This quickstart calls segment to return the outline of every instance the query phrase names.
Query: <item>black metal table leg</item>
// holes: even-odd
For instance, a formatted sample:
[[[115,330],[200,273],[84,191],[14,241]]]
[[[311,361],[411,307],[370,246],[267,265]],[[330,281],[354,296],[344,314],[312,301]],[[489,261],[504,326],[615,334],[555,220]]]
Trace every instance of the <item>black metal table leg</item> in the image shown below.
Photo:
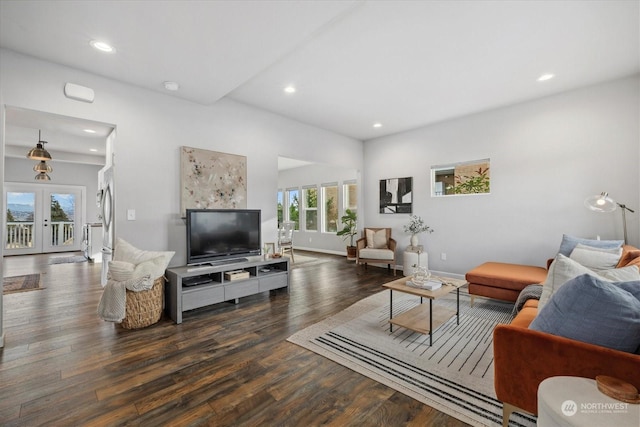
[[[430,322],[429,326],[430,332],[429,330],[430,340],[430,346],[432,346],[432,337],[433,333],[432,318],[432,299],[429,299],[429,310],[430,308],[429,317],[429,322]]]
[[[457,325],[459,325],[459,315],[460,307],[459,292],[459,288],[460,290],[459,286],[457,289],[457,310],[456,314],[457,318]]]
[[[389,317],[390,321],[393,317],[392,315],[393,305],[393,299],[392,295],[393,291],[394,290],[390,289],[390,315]],[[390,323],[390,332],[393,332],[393,325],[394,324]]]

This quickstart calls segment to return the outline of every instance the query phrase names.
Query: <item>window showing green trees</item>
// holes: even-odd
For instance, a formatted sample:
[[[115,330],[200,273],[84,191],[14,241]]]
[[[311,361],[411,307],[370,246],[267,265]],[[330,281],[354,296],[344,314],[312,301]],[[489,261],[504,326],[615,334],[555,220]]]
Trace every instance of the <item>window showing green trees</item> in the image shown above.
[[[490,193],[490,159],[485,159],[446,165],[431,166],[432,180],[432,196],[464,195],[471,194],[485,194]]]
[[[299,189],[293,189],[291,190],[287,190],[288,198],[288,220],[295,222],[295,230],[299,230]]]
[[[280,189],[277,194],[277,223],[279,229],[281,227],[284,220],[284,204],[283,193]]]
[[[71,221],[68,216],[62,208],[58,200],[56,200],[52,195],[51,206],[51,222],[67,222]]]
[[[338,220],[338,185],[322,186],[322,199],[324,206],[323,232],[337,232]]]
[[[308,231],[318,231],[318,212],[317,208],[318,204],[318,193],[317,188],[304,188],[303,191],[303,208],[305,215],[305,229]]]

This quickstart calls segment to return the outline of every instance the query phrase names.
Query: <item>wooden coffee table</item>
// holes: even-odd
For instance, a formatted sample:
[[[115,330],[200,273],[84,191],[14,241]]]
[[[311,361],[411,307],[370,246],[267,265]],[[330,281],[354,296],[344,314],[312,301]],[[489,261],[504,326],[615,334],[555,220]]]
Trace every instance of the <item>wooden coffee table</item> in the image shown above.
[[[411,279],[406,277],[382,285],[390,290],[390,329],[393,333],[393,325],[400,326],[422,334],[429,334],[430,342],[432,346],[433,329],[439,326],[448,320],[455,314],[457,318],[457,324],[459,324],[459,315],[460,307],[459,288],[468,283],[464,280],[442,277],[432,276],[430,280],[439,280],[443,282],[442,287],[432,291],[406,285],[406,282]],[[420,298],[420,305],[393,318],[393,290],[404,293],[419,296]],[[438,308],[434,320],[433,305],[433,300],[449,294],[454,290],[456,291],[457,303],[457,308],[455,312],[453,310],[444,308]],[[429,300],[429,304],[422,304],[425,298]]]

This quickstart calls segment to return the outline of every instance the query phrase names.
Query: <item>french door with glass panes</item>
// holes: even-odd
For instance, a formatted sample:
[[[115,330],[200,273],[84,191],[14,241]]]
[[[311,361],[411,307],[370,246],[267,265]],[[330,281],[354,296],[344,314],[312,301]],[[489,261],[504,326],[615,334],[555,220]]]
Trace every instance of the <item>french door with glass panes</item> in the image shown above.
[[[82,227],[84,215],[84,205],[85,187],[73,186],[61,186],[21,183],[5,183],[4,199],[6,210],[4,214],[4,255],[13,255],[71,251],[78,251],[82,249]]]

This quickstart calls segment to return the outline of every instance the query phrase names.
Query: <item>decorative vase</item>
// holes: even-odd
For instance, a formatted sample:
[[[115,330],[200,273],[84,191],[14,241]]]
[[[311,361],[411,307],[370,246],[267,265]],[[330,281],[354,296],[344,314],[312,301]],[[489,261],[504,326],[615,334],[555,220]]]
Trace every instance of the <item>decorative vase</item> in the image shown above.
[[[414,271],[412,277],[412,282],[417,285],[421,285],[425,283],[429,278],[430,274],[429,270],[425,267],[421,266],[415,266]]]
[[[419,242],[418,243],[418,238],[416,234],[412,234],[410,240],[411,246],[416,247],[417,247]]]

